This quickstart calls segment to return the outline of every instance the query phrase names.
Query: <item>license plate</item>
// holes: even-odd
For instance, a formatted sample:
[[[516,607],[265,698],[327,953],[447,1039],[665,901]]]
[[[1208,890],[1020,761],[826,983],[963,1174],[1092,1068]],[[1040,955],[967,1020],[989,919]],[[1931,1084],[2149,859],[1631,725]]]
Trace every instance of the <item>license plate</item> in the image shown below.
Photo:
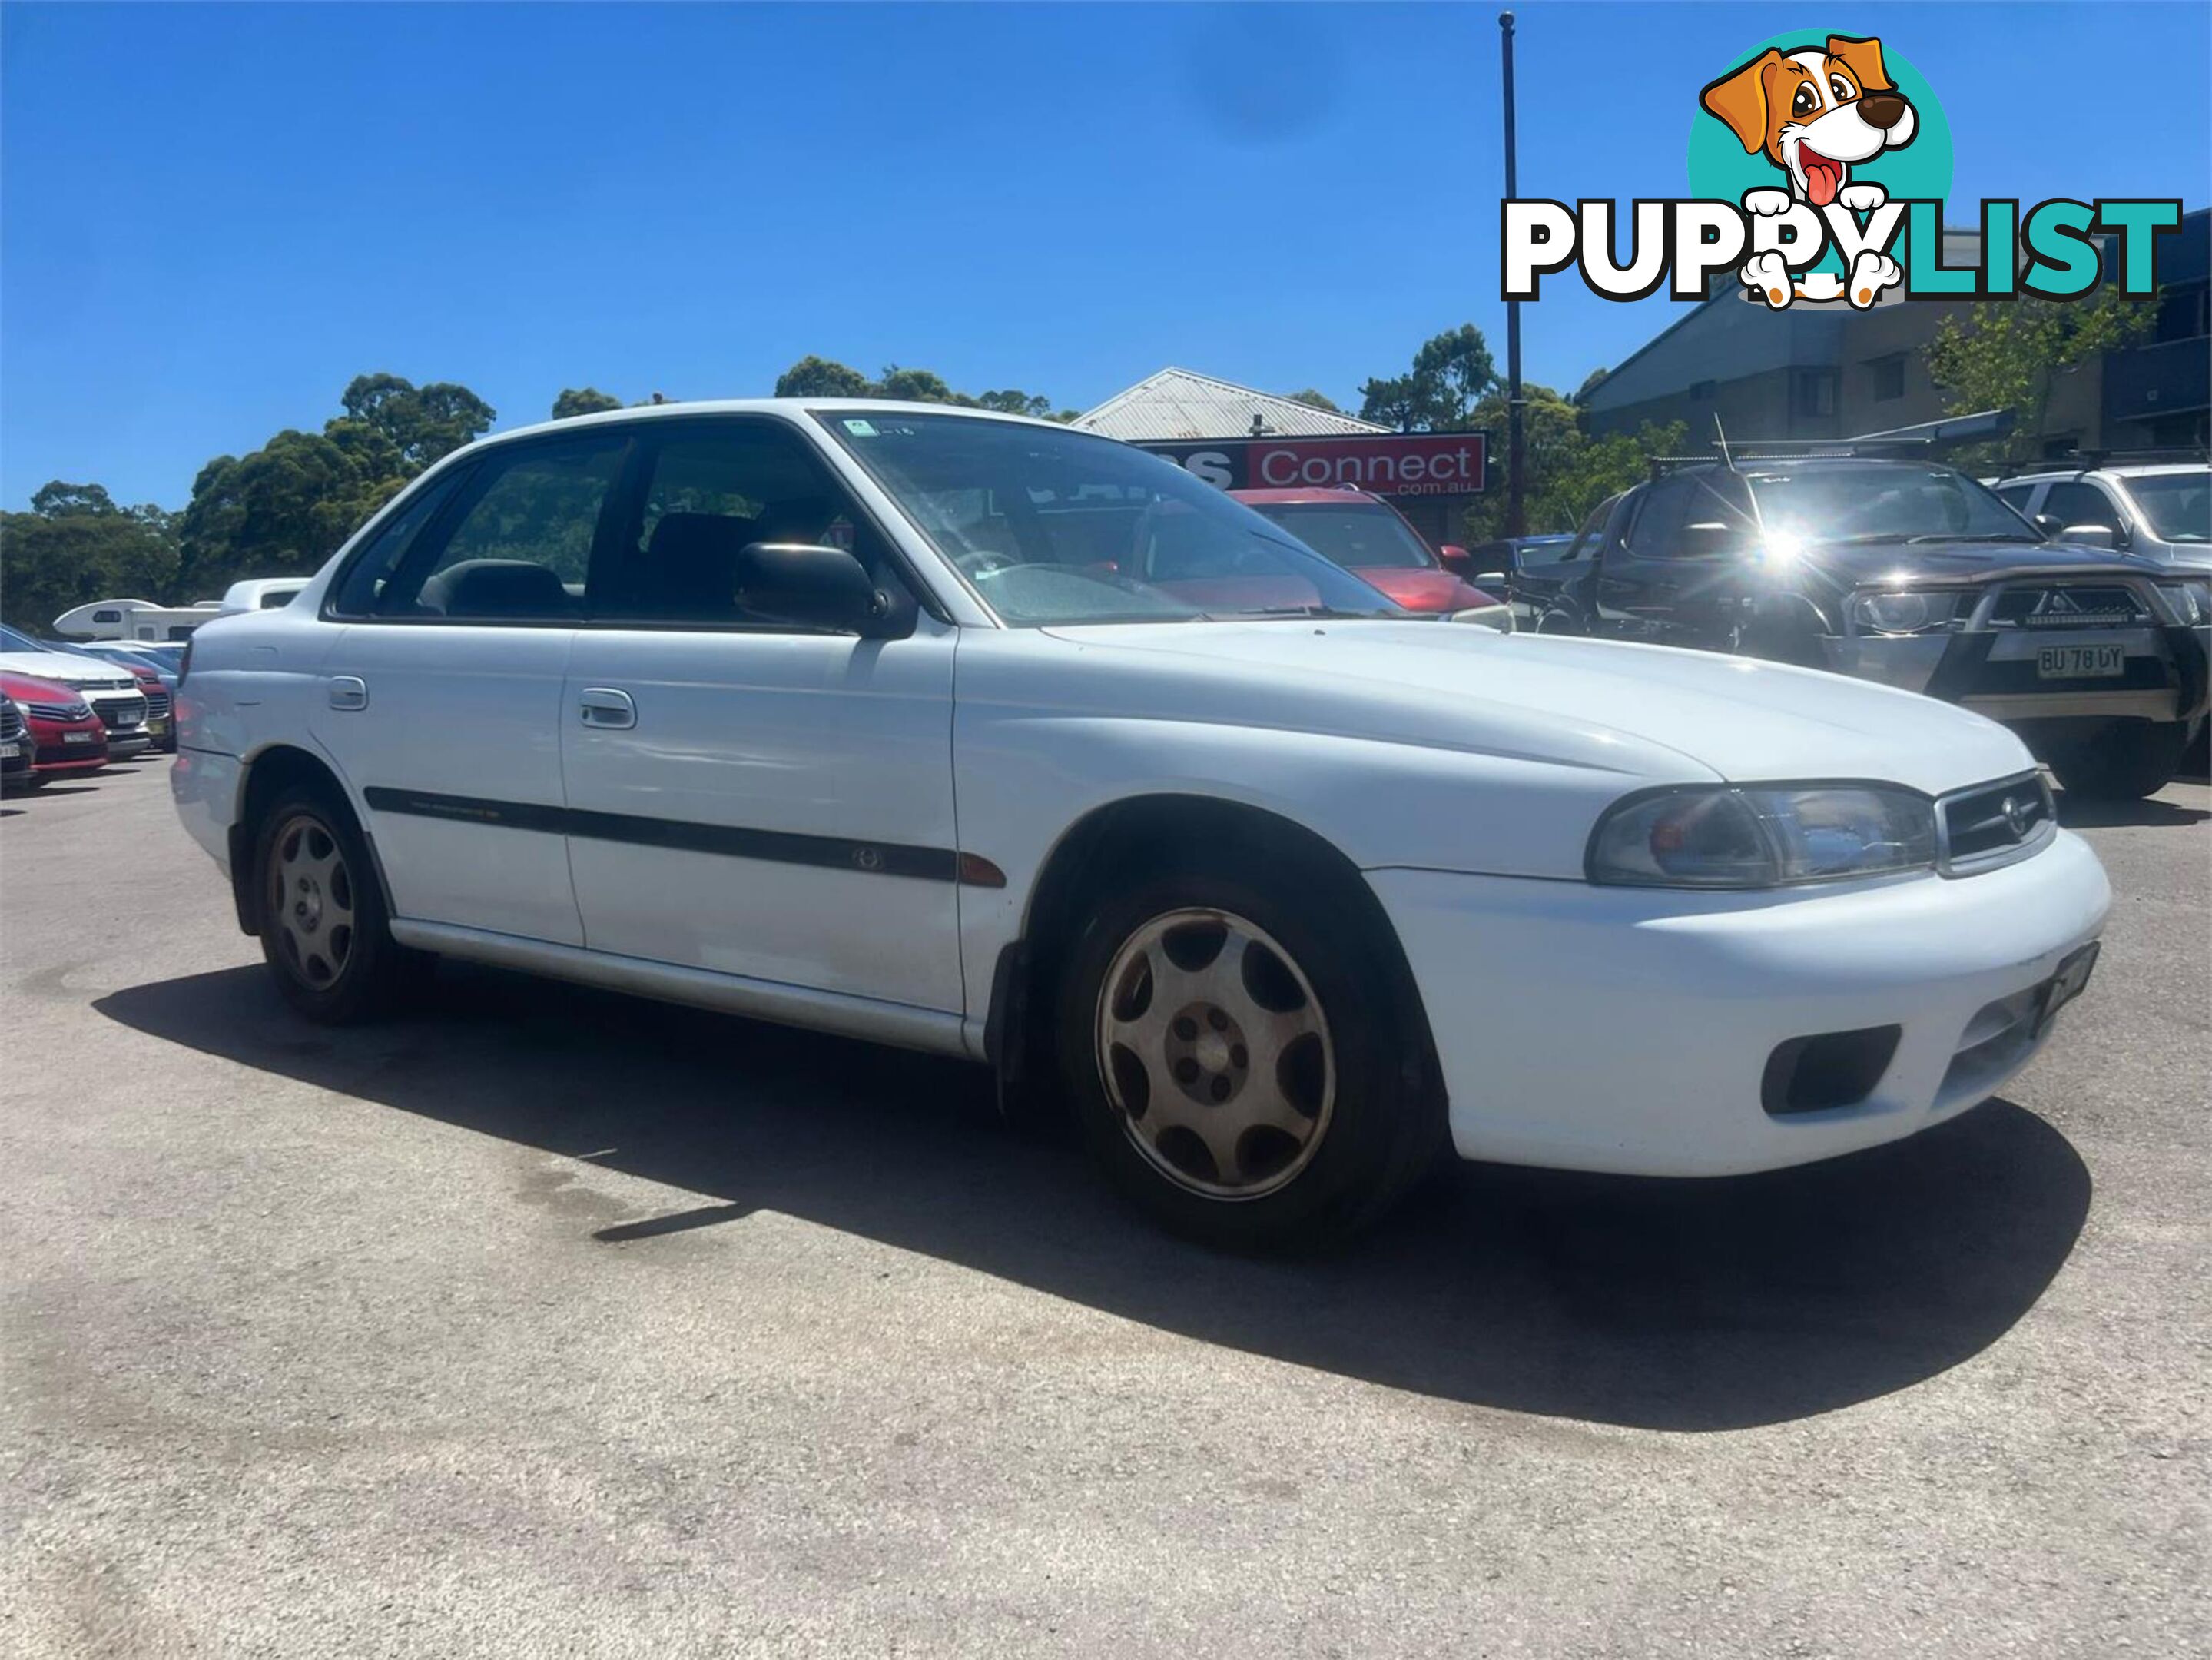
[[[2045,982],[2035,1029],[2039,1034],[2047,1028],[2062,1008],[2085,991],[2100,951],[2100,943],[2094,941],[2064,958],[2051,980]]]
[[[19,744],[14,740],[0,741],[0,759],[16,759],[22,753]]]
[[[2121,677],[2126,672],[2125,648],[2121,645],[2108,644],[2084,646],[2043,646],[2037,649],[2036,667],[2039,679],[2064,679]]]
[[[64,745],[89,744],[94,740],[94,733],[81,731],[70,731],[62,734]]]
[[[146,730],[150,735],[157,737],[165,736],[168,729],[168,721],[164,717],[152,717],[146,721]]]

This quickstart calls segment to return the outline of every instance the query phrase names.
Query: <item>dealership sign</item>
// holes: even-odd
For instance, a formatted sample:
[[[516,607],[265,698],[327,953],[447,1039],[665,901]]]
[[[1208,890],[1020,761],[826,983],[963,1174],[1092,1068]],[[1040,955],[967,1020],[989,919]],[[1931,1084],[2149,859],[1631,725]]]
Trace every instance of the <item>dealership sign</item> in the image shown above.
[[[1269,438],[1206,441],[1142,441],[1137,446],[1170,460],[1220,489],[1349,488],[1395,497],[1479,494],[1485,489],[1487,444],[1481,433],[1451,434],[1395,434],[1321,438]]]

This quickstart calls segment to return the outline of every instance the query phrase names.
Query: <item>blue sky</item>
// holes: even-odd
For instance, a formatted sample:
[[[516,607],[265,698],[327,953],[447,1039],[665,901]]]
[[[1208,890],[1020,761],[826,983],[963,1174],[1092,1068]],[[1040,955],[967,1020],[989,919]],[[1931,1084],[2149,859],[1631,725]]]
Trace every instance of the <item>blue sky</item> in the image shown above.
[[[353,374],[377,370],[471,385],[513,426],[541,418],[562,386],[593,384],[627,398],[760,394],[800,354],[930,367],[967,390],[1016,386],[1083,407],[1170,362],[1276,390],[1314,385],[1349,404],[1363,378],[1401,371],[1426,335],[1472,319],[1504,356],[1494,240],[1501,176],[1495,7],[1454,4],[1218,8],[1158,6],[9,6],[0,12],[0,503],[17,507],[48,477],[103,481],[122,499],[181,506],[204,460],[325,419]],[[2212,60],[2212,7],[2157,5],[1793,6],[1520,5],[1521,193],[1559,198],[1680,195],[1698,87],[1779,29],[1879,34],[1932,80],[1958,135],[1954,203],[1990,196],[2212,195],[2203,92]],[[1563,285],[1523,313],[1528,378],[1570,389],[1670,321],[1668,301],[1615,306]]]

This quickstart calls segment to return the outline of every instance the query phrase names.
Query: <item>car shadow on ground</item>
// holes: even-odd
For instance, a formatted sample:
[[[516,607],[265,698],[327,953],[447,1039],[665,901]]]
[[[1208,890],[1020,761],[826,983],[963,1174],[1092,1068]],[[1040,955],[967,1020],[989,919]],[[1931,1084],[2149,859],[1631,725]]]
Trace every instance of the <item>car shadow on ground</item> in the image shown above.
[[[2115,800],[2073,796],[2062,791],[2055,797],[2059,824],[2069,829],[2172,826],[2193,824],[2212,818],[2212,810],[2152,799]]]
[[[1322,1260],[1255,1261],[1214,1255],[1161,1235],[1107,1195],[1066,1140],[1000,1127],[988,1074],[964,1065],[463,965],[440,968],[433,1007],[378,1027],[330,1031],[292,1017],[257,967],[143,984],[97,1000],[100,1012],[131,1028],[243,1065],[574,1158],[579,1201],[600,1164],[691,1192],[699,1202],[630,1217],[580,1203],[578,1225],[612,1250],[699,1250],[700,1231],[769,1209],[948,1261],[1192,1338],[1457,1402],[1629,1426],[1711,1431],[1792,1420],[1906,1387],[1969,1358],[2001,1336],[2033,1304],[2069,1255],[2090,1203],[2091,1177],[2067,1140],[2040,1118],[1999,1100],[1902,1145],[1796,1171],[1705,1183],[1644,1182],[1477,1166],[1455,1166],[1346,1253]]]

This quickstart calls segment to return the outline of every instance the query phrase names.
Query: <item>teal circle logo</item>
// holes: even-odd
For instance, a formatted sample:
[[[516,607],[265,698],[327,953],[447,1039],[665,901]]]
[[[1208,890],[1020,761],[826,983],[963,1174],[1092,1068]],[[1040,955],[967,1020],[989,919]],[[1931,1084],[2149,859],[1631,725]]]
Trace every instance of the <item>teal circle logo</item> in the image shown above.
[[[1881,184],[1891,199],[1948,199],[1954,169],[1951,125],[1927,80],[1906,58],[1881,42],[1875,42],[1887,77],[1912,107],[1917,125],[1910,142],[1850,165],[1850,181]],[[1763,149],[1749,149],[1730,125],[1698,103],[1696,92],[1690,94],[1692,112],[1687,153],[1687,178],[1692,197],[1739,203],[1746,192],[1757,189],[1791,189],[1791,179]],[[1814,31],[1791,31],[1762,40],[1733,59],[1727,70],[1753,63],[1771,48],[1784,55],[1825,51],[1832,36]]]

